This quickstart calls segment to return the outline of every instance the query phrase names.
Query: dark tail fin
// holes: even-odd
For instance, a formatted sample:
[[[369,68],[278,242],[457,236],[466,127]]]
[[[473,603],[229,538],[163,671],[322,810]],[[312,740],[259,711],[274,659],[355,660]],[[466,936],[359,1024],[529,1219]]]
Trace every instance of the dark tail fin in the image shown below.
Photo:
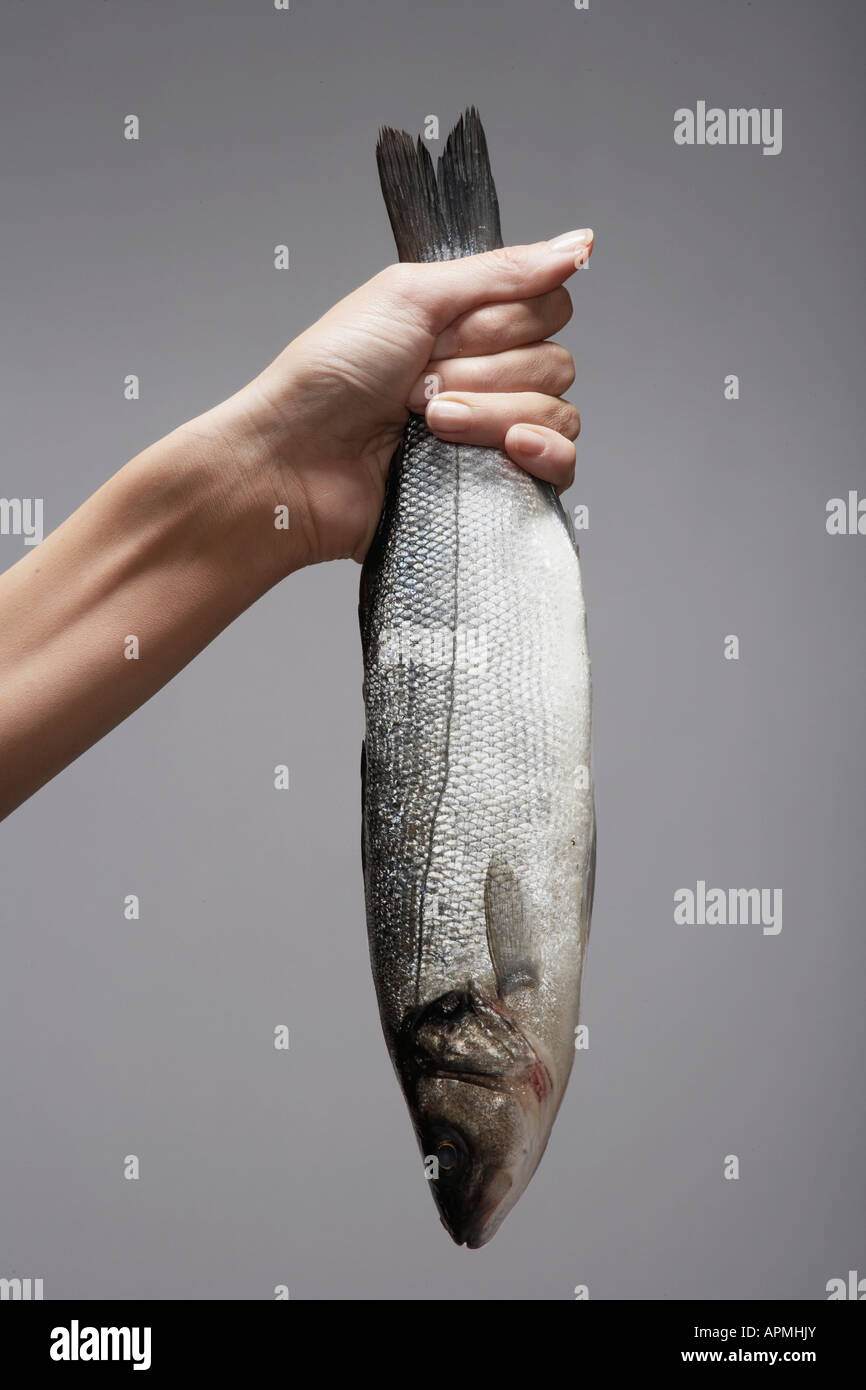
[[[400,260],[414,262],[448,260],[502,247],[497,196],[490,168],[485,136],[477,110],[473,106],[460,119],[448,138],[436,170],[427,146],[419,136],[416,144],[406,132],[383,128],[377,146],[377,161],[381,185]]]

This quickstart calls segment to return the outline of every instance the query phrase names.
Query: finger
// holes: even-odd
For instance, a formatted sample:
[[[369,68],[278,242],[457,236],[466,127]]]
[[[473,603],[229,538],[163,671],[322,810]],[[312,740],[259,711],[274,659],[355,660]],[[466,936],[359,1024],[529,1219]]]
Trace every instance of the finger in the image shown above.
[[[411,299],[421,313],[428,330],[437,335],[458,316],[485,303],[521,301],[551,292],[588,260],[593,244],[592,229],[581,229],[547,241],[523,246],[513,246],[450,261],[392,266],[384,273],[380,285],[390,285],[403,304]]]
[[[461,356],[475,356],[499,352],[552,337],[568,323],[573,313],[571,297],[563,285],[552,291],[530,300],[506,304],[489,304],[465,313],[444,329],[435,342],[431,357],[437,359]]]
[[[537,477],[555,485],[558,492],[565,491],[574,481],[576,452],[574,442],[555,430],[540,425],[520,423],[511,427],[505,435],[504,450],[512,460]]]
[[[441,392],[465,391],[498,393],[529,390],[552,396],[561,396],[574,382],[574,365],[572,356],[562,345],[549,342],[537,342],[527,346],[491,355],[430,362],[410,393],[408,404],[410,411],[423,412],[428,401]]]
[[[461,392],[450,392],[436,397],[427,404],[426,423],[434,434],[446,441],[482,447],[502,447],[507,433],[512,426],[523,423],[541,425],[574,441],[580,430],[580,415],[572,404],[557,397],[531,392],[519,392],[502,394]]]

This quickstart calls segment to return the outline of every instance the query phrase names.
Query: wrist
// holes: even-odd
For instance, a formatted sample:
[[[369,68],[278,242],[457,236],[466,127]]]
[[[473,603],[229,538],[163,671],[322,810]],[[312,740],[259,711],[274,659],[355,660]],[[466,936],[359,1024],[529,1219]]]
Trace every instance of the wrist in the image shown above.
[[[295,570],[313,562],[313,544],[304,489],[290,461],[295,451],[284,426],[277,429],[249,386],[202,415],[178,428],[157,447],[164,450],[164,465],[178,469],[182,476],[181,488],[189,491],[181,506],[196,515],[202,530],[202,544],[209,548],[235,584],[253,600]]]

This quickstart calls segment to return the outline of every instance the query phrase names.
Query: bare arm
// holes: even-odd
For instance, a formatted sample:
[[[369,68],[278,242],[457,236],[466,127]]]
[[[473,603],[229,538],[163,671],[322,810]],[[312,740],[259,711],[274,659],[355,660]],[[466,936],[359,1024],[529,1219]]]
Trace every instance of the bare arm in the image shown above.
[[[276,533],[261,489],[239,479],[235,498],[223,495],[228,447],[215,431],[215,422],[204,417],[145,450],[117,473],[54,532],[0,577],[0,816],[5,815],[156,692],[278,578],[274,540],[280,534],[285,573],[303,563],[298,532]],[[244,444],[239,431],[231,451],[236,469]],[[249,448],[249,468],[254,468],[254,450]],[[284,500],[291,505],[288,477]]]

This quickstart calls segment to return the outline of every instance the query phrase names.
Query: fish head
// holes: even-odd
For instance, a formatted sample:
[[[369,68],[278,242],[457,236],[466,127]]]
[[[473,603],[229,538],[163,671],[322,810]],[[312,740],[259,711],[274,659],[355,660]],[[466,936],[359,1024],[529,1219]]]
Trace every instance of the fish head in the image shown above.
[[[519,1027],[500,1001],[483,995],[470,980],[464,988],[450,991],[406,1016],[397,1051],[397,1065],[442,1223],[456,1243],[477,1249],[489,1241],[528,1185],[543,1152],[556,1111],[552,1073],[538,1043]]]

